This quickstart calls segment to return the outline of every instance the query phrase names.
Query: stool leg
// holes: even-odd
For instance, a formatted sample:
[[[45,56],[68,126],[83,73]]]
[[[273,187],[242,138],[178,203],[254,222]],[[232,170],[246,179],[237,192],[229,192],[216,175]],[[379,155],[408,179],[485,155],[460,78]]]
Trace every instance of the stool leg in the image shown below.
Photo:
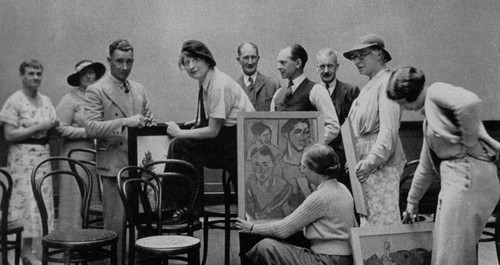
[[[207,256],[208,242],[208,232],[209,226],[208,221],[208,217],[205,213],[204,215],[203,226],[203,256],[202,265],[205,265],[206,263]]]
[[[117,241],[114,241],[111,245],[111,250],[110,265],[117,265]],[[132,263],[131,265],[133,265]]]

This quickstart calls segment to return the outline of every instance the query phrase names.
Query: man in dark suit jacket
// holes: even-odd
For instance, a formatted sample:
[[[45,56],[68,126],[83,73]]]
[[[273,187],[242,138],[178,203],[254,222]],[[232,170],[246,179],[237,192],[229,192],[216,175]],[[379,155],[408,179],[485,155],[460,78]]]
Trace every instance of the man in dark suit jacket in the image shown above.
[[[336,77],[336,73],[338,69],[339,65],[336,53],[335,51],[329,48],[322,48],[316,55],[316,60],[317,62],[316,67],[321,79],[323,86],[327,89],[336,111],[340,125],[341,127],[349,113],[353,101],[356,99],[360,92],[358,87],[339,81]],[[341,135],[339,133],[339,137],[335,138],[330,144],[339,157],[342,168],[345,165],[346,159]],[[349,178],[347,174],[342,175],[344,176],[340,176],[339,181],[346,185],[351,190]],[[342,172],[346,172],[343,169]]]
[[[150,121],[152,117],[145,89],[141,84],[127,79],[133,66],[133,48],[127,40],[118,40],[110,44],[108,62],[111,70],[86,90],[85,117],[85,128],[89,137],[97,138],[97,152],[96,156],[97,168],[97,173],[103,176],[103,204],[104,228],[116,232],[119,238],[118,245],[118,260],[120,265],[122,261],[122,248],[125,242],[122,237],[122,230],[125,224],[125,211],[118,192],[116,175],[120,169],[128,165],[128,140],[127,127],[143,127]]]
[[[238,55],[237,60],[240,64],[244,74],[236,81],[245,91],[253,105],[256,111],[269,111],[272,98],[275,92],[280,86],[279,81],[270,77],[263,75],[257,71],[258,62],[260,58],[258,51],[258,47],[253,43],[244,43],[238,46]]]

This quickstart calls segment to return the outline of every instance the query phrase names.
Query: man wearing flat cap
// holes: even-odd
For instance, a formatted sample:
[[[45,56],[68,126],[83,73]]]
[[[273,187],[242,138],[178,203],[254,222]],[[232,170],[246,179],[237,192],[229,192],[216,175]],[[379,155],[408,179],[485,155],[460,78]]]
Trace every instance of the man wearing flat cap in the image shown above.
[[[198,100],[196,120],[193,129],[182,129],[174,122],[167,122],[167,133],[174,138],[170,143],[167,158],[186,160],[194,165],[202,175],[203,167],[228,169],[232,178],[236,177],[237,145],[236,123],[238,112],[251,112],[255,111],[253,106],[245,92],[235,81],[215,67],[216,63],[208,47],[202,42],[195,40],[188,40],[182,46],[179,62],[179,67],[185,70],[189,77],[198,81]],[[182,221],[186,209],[178,209],[174,214],[172,222]],[[237,179],[232,179],[234,186]]]
[[[281,74],[282,78],[288,80],[288,85],[279,89],[273,97],[271,104],[271,111],[318,111],[323,113],[325,126],[324,132],[325,134],[325,144],[329,143],[338,136],[340,127],[336,112],[333,104],[326,89],[322,86],[308,79],[304,74],[304,68],[308,58],[307,52],[300,44],[294,44],[281,50],[278,55],[278,70]]]
[[[269,111],[272,98],[277,89],[280,87],[279,81],[260,73],[257,69],[260,57],[258,51],[258,47],[253,43],[243,43],[236,48],[238,53],[237,62],[242,66],[243,75],[237,80],[238,84],[242,87],[249,97],[256,111]]]
[[[398,134],[400,123],[401,113],[400,106],[387,98],[386,88],[391,73],[385,64],[393,58],[385,48],[385,44],[382,38],[374,34],[368,34],[360,38],[351,49],[343,54],[348,59],[356,65],[360,74],[368,76],[370,81],[361,89],[359,96],[353,103],[348,116],[352,120],[353,132],[356,137],[361,159],[357,164],[355,170],[359,181],[363,183],[363,188],[368,210],[369,216],[361,219],[361,226],[369,225],[374,226],[400,224],[401,220],[399,213],[399,182],[406,160],[401,141]]]
[[[103,202],[104,228],[114,231],[118,234],[118,261],[122,263],[122,248],[125,242],[122,237],[122,230],[125,224],[125,211],[118,192],[116,178],[120,169],[128,165],[128,140],[127,127],[134,127],[141,128],[151,121],[152,116],[146,91],[142,85],[127,78],[132,70],[134,59],[133,46],[126,40],[121,39],[113,42],[109,47],[108,63],[111,70],[94,84],[90,85],[86,91],[85,118],[85,128],[89,137],[97,138],[97,151],[96,155],[97,173],[102,176],[103,188]]]

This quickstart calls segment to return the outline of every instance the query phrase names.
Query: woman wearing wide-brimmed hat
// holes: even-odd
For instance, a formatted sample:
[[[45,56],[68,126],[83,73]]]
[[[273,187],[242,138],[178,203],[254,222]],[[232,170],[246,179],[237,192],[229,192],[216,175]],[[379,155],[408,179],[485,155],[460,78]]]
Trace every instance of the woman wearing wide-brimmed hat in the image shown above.
[[[358,97],[353,103],[348,116],[352,122],[354,134],[357,138],[356,144],[361,155],[361,159],[356,166],[356,173],[359,181],[363,183],[364,194],[367,202],[368,216],[361,219],[361,226],[368,225],[389,225],[401,223],[399,207],[399,182],[406,160],[398,132],[400,124],[401,113],[400,106],[387,98],[385,91],[390,74],[389,70],[385,64],[393,58],[385,48],[385,44],[382,38],[374,34],[370,34],[361,37],[350,50],[342,54],[348,59],[354,62],[360,74],[368,76],[370,81],[362,88]]]
[[[93,62],[89,60],[82,60],[75,65],[75,72],[67,77],[67,83],[73,87],[69,92],[62,97],[56,108],[57,116],[61,122],[58,131],[64,140],[62,149],[61,156],[66,156],[71,149],[78,148],[94,148],[93,140],[87,136],[84,126],[84,106],[85,92],[88,86],[92,84],[105,74],[105,66],[98,62]],[[80,200],[77,186],[75,181],[61,179],[60,188],[59,224],[61,228],[65,228],[78,227],[81,223],[78,204]],[[94,160],[90,154],[76,154],[75,158],[85,160]]]

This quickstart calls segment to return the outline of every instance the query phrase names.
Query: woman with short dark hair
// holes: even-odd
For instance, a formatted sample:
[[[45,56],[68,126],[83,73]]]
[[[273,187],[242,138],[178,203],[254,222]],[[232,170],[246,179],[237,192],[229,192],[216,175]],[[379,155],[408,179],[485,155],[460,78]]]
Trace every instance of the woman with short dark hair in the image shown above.
[[[477,264],[476,247],[487,221],[499,200],[500,188],[496,167],[493,161],[497,159],[500,148],[500,144],[488,135],[479,117],[478,111],[481,101],[475,94],[463,88],[440,82],[425,87],[425,75],[421,70],[413,67],[403,67],[392,72],[386,92],[389,98],[408,110],[419,111],[423,108],[425,113],[423,145],[418,166],[413,179],[404,216],[404,221],[411,221],[418,215],[418,203],[435,177],[439,176],[441,185],[433,234],[432,264],[452,264],[456,265]]]
[[[311,244],[310,248],[303,248],[284,243],[273,239],[267,238],[261,241],[245,254],[254,264],[301,264],[323,264],[348,265],[353,264],[352,252],[350,242],[350,228],[357,226],[354,214],[353,198],[347,188],[341,183],[336,180],[340,169],[339,160],[332,148],[323,144],[314,144],[304,153],[301,163],[301,171],[306,177],[310,183],[318,188],[310,194],[296,210],[282,220],[266,222],[254,222],[237,219],[236,227],[244,232],[283,239],[303,230],[305,238],[309,240]]]
[[[208,47],[202,42],[195,40],[189,40],[183,44],[179,61],[179,67],[185,70],[190,77],[198,81],[199,87],[198,97],[197,118],[192,129],[182,129],[174,122],[167,122],[167,133],[174,138],[170,143],[167,156],[168,158],[184,160],[190,162],[202,172],[203,167],[214,168],[236,168],[237,150],[236,118],[239,112],[251,112],[255,111],[253,106],[247,95],[238,83],[215,67],[216,63]],[[174,215],[172,222],[182,221],[186,211],[180,208]]]

